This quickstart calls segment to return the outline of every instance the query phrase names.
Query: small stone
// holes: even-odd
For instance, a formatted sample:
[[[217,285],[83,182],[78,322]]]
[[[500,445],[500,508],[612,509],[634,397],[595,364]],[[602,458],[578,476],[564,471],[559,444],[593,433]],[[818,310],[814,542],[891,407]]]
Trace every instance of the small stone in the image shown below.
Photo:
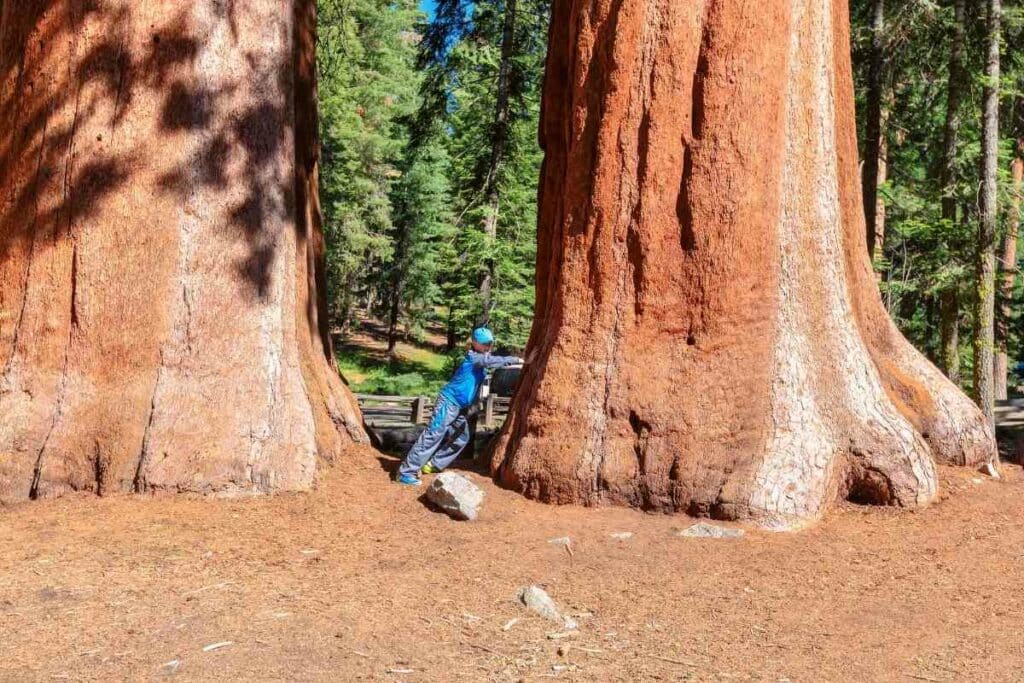
[[[428,488],[426,494],[427,499],[454,519],[472,521],[477,519],[479,510],[484,498],[485,492],[464,476],[450,472],[444,472],[437,476]]]
[[[705,522],[699,522],[684,530],[677,532],[678,536],[686,537],[705,538],[739,538],[745,535],[745,531],[741,529],[726,528]]]
[[[234,641],[223,641],[211,644],[210,644],[202,648],[202,652],[210,652],[218,650],[232,645]]]
[[[561,537],[557,538],[551,539],[547,543],[554,545],[567,546],[571,546],[571,538],[567,537]]]
[[[628,540],[632,538],[634,534],[631,532],[614,532],[610,534],[611,538],[615,540],[622,541]]]
[[[520,589],[519,599],[523,605],[540,616],[551,621],[561,622],[566,629],[578,629],[578,624],[570,617],[563,615],[547,592],[537,586],[530,586]]]

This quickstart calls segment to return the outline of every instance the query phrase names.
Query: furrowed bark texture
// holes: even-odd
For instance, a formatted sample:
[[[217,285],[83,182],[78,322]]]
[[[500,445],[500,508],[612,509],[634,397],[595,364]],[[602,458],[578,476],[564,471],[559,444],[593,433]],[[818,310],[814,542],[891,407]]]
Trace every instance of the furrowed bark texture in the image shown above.
[[[309,488],[322,461],[336,457],[349,442],[366,440],[357,406],[333,368],[320,297],[323,249],[319,223],[314,65],[315,13],[312,1],[258,0],[237,11],[219,2],[37,2],[3,3],[0,24],[0,204],[0,503],[73,491],[172,490],[228,495]]]
[[[546,153],[542,178],[538,251],[537,312],[530,345],[537,360],[526,369],[512,412],[493,452],[492,468],[499,481],[532,497],[555,503],[618,504],[750,520],[772,528],[794,528],[814,520],[838,497],[915,507],[929,503],[936,491],[935,460],[972,465],[988,459],[995,446],[978,408],[900,336],[882,307],[869,261],[857,162],[846,2],[768,0],[762,3],[556,0],[553,15],[541,134]]]

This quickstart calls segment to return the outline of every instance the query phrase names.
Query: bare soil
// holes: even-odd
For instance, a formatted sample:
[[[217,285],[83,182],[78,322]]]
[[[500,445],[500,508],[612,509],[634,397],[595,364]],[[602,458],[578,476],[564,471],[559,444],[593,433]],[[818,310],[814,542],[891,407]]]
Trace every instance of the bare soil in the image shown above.
[[[843,506],[810,531],[781,535],[753,530],[739,540],[688,539],[673,535],[693,520],[620,509],[558,508],[530,502],[475,473],[468,474],[488,491],[481,520],[458,523],[425,507],[416,491],[389,482],[389,462],[369,453],[334,469],[314,494],[240,500],[79,496],[0,508],[0,680],[369,680],[432,681],[523,680],[612,681],[697,680],[886,681],[1019,680],[1024,660],[1021,630],[1024,539],[1024,473],[1009,464],[1002,483],[959,470],[943,470],[943,500],[923,512]],[[560,626],[531,615],[515,601],[519,587],[539,583],[581,624],[578,634],[564,637]],[[550,539],[570,536],[572,553]],[[613,540],[613,532],[633,532],[630,540]]]

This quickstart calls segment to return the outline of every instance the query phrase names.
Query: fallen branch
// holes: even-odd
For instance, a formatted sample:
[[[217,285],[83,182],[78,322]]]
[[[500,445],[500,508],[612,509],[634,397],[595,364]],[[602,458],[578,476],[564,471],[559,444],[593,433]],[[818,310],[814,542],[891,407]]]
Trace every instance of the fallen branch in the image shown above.
[[[667,657],[656,655],[652,655],[652,658],[662,661],[679,665],[691,667],[696,667],[696,664],[687,661],[674,659]]]

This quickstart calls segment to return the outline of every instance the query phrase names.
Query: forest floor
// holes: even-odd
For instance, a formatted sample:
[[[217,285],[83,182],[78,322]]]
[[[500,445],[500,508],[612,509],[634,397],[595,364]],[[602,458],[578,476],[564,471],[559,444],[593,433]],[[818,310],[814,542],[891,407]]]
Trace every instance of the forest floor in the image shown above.
[[[470,471],[488,495],[477,523],[456,522],[423,506],[418,492],[389,482],[390,460],[365,451],[332,469],[312,494],[227,501],[183,497],[77,496],[0,508],[0,681],[175,679],[179,680],[570,681],[887,681],[1020,680],[1024,657],[1021,621],[1024,605],[1024,473],[1008,464],[1003,482],[944,468],[941,500],[921,513],[843,505],[812,530],[790,534],[750,531],[741,539],[708,540],[677,537],[690,519],[618,509],[557,508],[531,502]],[[571,636],[516,604],[517,590],[538,583],[581,624]],[[568,536],[573,553],[549,540]],[[629,540],[613,540],[614,532],[633,532]]]

